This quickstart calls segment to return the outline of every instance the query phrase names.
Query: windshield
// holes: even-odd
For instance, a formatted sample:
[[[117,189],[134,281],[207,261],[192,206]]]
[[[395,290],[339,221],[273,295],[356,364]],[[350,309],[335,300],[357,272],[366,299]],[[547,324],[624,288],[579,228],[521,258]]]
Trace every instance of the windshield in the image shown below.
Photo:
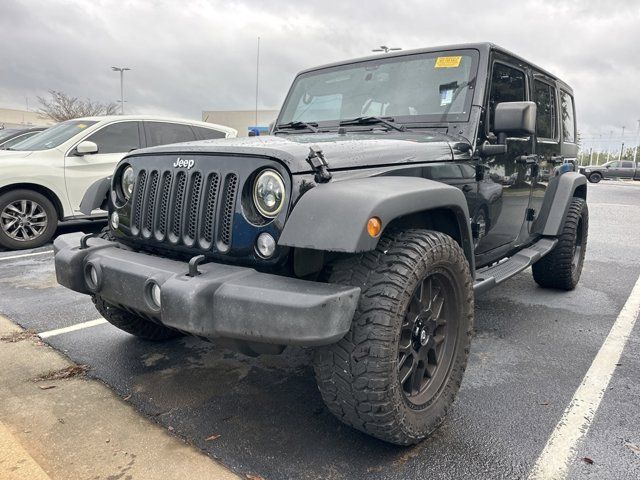
[[[304,73],[297,77],[284,104],[278,123],[283,124],[291,122],[322,122],[333,123],[365,116],[393,117],[396,122],[407,123],[463,121],[468,120],[478,62],[478,52],[473,50],[446,51],[377,59]]]
[[[11,150],[28,151],[33,151],[44,150],[54,148],[60,145],[69,139],[97,122],[95,121],[88,121],[72,120],[61,123],[18,143],[10,148]]]
[[[11,136],[17,132],[19,132],[19,130],[17,129],[0,129],[0,141],[1,141]]]

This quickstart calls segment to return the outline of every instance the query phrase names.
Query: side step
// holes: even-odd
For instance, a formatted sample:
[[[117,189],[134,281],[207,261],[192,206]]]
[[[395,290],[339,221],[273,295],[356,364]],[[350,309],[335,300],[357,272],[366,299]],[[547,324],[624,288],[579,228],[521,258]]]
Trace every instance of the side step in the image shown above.
[[[476,279],[474,285],[474,293],[476,294],[484,292],[512,277],[518,273],[524,270],[548,253],[555,247],[558,241],[557,239],[543,238],[530,246],[519,251],[511,257],[497,264],[487,267],[482,268],[476,271]]]

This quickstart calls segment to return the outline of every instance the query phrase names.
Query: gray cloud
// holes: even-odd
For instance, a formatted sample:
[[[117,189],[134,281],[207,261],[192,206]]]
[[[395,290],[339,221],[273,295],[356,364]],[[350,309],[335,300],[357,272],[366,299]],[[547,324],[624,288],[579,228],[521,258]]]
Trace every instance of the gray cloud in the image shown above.
[[[640,5],[634,1],[605,2],[600,0],[507,2],[493,1],[381,1],[355,2],[328,0],[322,2],[256,1],[92,1],[4,0],[0,22],[4,41],[0,49],[0,102],[1,106],[23,108],[26,96],[34,105],[36,97],[51,89],[106,102],[119,99],[119,76],[110,70],[111,65],[129,66],[125,82],[128,111],[162,113],[199,118],[202,110],[254,108],[256,36],[261,36],[260,107],[278,108],[295,73],[310,66],[363,55],[382,43],[408,48],[475,41],[493,41],[554,72],[572,86],[576,93],[579,126],[586,139],[619,134],[622,124],[632,133],[640,116],[640,96],[635,94],[640,73],[639,25]]]

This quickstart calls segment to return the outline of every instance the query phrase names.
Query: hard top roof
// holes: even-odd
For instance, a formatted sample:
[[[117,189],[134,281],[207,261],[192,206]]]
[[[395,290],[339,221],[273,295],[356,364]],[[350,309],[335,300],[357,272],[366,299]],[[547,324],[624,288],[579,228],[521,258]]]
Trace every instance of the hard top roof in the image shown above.
[[[566,89],[571,90],[569,86],[555,75],[524,58],[502,47],[490,42],[478,42],[473,43],[446,45],[422,48],[418,49],[396,51],[382,54],[371,55],[363,57],[336,62],[306,69],[301,71],[298,75],[326,68],[334,67],[383,58],[399,57],[424,53],[429,53],[441,51],[462,50],[474,49],[488,55],[491,50],[500,52],[517,59],[529,65],[537,70],[562,84]]]

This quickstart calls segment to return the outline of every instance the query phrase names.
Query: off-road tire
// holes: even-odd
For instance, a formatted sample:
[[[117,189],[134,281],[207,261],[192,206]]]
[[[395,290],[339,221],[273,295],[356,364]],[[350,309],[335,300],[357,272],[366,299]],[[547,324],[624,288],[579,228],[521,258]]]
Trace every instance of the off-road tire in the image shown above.
[[[562,232],[558,238],[558,242],[552,251],[532,265],[533,278],[541,287],[565,290],[573,290],[578,283],[581,275],[587,243],[589,218],[587,203],[584,199],[575,197],[571,201],[563,227]],[[575,248],[579,247],[578,253]]]
[[[474,301],[471,274],[462,249],[451,237],[439,232],[417,229],[384,234],[375,250],[349,257],[330,265],[327,275],[331,283],[358,286],[362,288],[359,303],[349,332],[338,343],[317,349],[314,353],[314,368],[319,389],[328,408],[342,422],[382,440],[401,445],[415,444],[425,438],[441,425],[457,393],[466,367],[473,324]],[[417,287],[430,275],[442,275],[444,271],[451,278],[455,299],[445,300],[456,302],[459,318],[451,319],[456,333],[444,382],[437,392],[422,406],[417,407],[409,402],[402,388],[398,372],[401,331],[405,315]]]
[[[139,316],[117,307],[107,302],[98,295],[92,295],[92,299],[95,306],[99,313],[110,323],[120,329],[128,333],[143,339],[153,341],[163,341],[184,335],[177,331],[143,318]]]
[[[20,241],[15,239],[10,236],[0,227],[0,246],[12,250],[30,249],[39,247],[50,241],[56,231],[58,223],[58,214],[54,205],[47,197],[36,191],[25,189],[9,190],[0,196],[0,214],[4,210],[6,206],[12,202],[23,200],[29,201],[39,205],[46,214],[47,225],[41,234],[31,240]]]
[[[587,177],[589,182],[592,183],[599,183],[603,178],[602,174],[599,173],[599,172],[596,172],[592,173]]]

